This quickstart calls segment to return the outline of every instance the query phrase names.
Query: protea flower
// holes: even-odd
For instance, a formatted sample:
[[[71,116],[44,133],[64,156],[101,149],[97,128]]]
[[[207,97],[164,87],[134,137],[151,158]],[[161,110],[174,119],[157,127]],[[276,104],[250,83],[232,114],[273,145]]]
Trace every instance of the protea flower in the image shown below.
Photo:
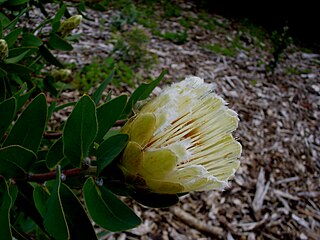
[[[233,137],[231,133],[237,128],[238,122],[237,114],[228,108],[224,100],[213,92],[213,86],[196,77],[188,77],[183,81],[174,84],[166,89],[157,97],[143,106],[136,115],[127,122],[121,131],[129,135],[129,142],[123,153],[120,162],[120,167],[126,179],[134,188],[147,189],[151,192],[165,194],[174,194],[195,191],[201,191],[215,189],[223,189],[227,186],[229,178],[233,176],[239,165],[239,157],[241,153],[241,146]]]

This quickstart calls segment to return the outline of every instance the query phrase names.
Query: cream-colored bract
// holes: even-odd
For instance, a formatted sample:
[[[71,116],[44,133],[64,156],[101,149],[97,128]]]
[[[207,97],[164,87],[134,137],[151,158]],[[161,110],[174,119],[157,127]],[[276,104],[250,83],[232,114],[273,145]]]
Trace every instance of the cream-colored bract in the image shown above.
[[[160,95],[141,107],[140,111],[121,130],[129,135],[129,142],[121,158],[120,166],[126,176],[130,179],[141,178],[149,190],[157,193],[170,194],[226,188],[229,177],[233,176],[239,165],[239,159],[241,152],[241,146],[233,137],[231,133],[237,128],[239,119],[236,113],[228,108],[224,100],[213,92],[213,86],[196,77],[188,77],[183,81],[173,84],[164,90]]]

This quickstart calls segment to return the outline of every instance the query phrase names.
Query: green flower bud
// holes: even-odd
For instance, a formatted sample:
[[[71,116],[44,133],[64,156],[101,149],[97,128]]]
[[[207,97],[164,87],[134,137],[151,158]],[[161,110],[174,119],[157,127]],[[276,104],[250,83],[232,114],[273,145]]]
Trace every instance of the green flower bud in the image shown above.
[[[157,97],[143,106],[137,114],[127,122],[121,131],[129,135],[129,142],[122,154],[118,166],[123,172],[125,183],[141,191],[150,191],[161,194],[172,194],[215,189],[224,189],[227,185],[228,181],[234,174],[239,165],[239,159],[241,152],[241,145],[233,138],[232,133],[238,126],[238,117],[236,113],[228,108],[222,98],[213,93],[213,88],[211,84],[204,83],[202,79],[195,77],[190,77],[185,80],[175,84],[165,90]]]
[[[1,61],[5,60],[8,56],[8,47],[7,43],[4,39],[0,39],[0,61]]]
[[[82,16],[80,15],[75,15],[62,22],[57,32],[61,37],[65,37],[70,34],[72,30],[76,28],[81,22],[82,20]]]
[[[64,82],[68,79],[72,72],[70,71],[72,70],[66,69],[54,69],[56,70],[52,70],[51,75],[54,79],[55,82],[62,81],[60,82]]]

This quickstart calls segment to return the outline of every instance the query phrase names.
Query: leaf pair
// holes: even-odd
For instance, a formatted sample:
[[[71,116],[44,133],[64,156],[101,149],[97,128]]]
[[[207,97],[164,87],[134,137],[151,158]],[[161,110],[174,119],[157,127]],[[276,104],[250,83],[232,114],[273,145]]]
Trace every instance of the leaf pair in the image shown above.
[[[140,224],[141,222],[140,218],[136,216],[134,212],[120,200],[111,192],[104,187],[100,187],[95,184],[94,180],[90,176],[85,183],[83,189],[84,198],[86,205],[91,217],[96,223],[102,227],[111,231],[121,231],[133,228]]]
[[[83,207],[78,198],[67,185],[61,183],[61,172],[60,167],[57,167],[57,175],[56,180],[47,183],[48,188],[39,185],[35,187],[33,196],[36,207],[44,220],[44,226],[48,233],[56,239],[97,239],[92,225]],[[135,227],[141,223],[141,220],[136,216],[132,210],[128,207],[112,193],[104,187],[98,187],[90,176],[87,180],[83,188],[84,199],[91,218],[100,226],[111,231],[123,231]]]
[[[61,182],[61,172],[60,167],[57,167],[57,171],[56,180],[47,183],[48,188],[38,185],[34,189],[33,196],[36,207],[43,219],[45,228],[51,236],[58,240],[71,239],[97,239],[96,235],[90,220],[87,215],[82,205],[77,197],[69,187]]]
[[[37,158],[35,153],[37,153],[42,137],[47,119],[47,106],[44,94],[39,94],[26,108],[15,123],[2,145],[3,148],[0,149],[0,174],[7,178],[15,177],[16,178],[24,178],[31,166]],[[16,109],[16,102],[15,98],[10,98],[0,104],[0,138],[6,132],[14,117]]]

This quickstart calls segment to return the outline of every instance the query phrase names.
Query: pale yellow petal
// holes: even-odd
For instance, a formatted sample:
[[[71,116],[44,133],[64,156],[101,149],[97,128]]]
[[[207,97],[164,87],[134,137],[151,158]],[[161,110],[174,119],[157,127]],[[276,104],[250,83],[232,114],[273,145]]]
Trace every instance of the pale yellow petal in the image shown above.
[[[154,132],[156,123],[156,119],[153,113],[145,113],[143,114],[138,114],[131,124],[129,134],[130,141],[132,141],[138,143],[142,148],[148,143]]]
[[[143,156],[143,152],[141,146],[138,144],[134,142],[129,141],[122,155],[121,162],[121,168],[123,168],[123,170],[131,174],[137,174],[141,165],[142,160]]]
[[[171,151],[167,149],[160,149],[162,150],[150,151],[145,152],[143,158],[141,166],[140,174],[146,178],[162,179],[165,176],[172,172],[173,170],[176,166],[177,160],[177,156]]]
[[[164,180],[147,179],[146,182],[150,190],[162,194],[174,194],[178,193],[185,192],[184,187],[179,183],[163,181]]]

